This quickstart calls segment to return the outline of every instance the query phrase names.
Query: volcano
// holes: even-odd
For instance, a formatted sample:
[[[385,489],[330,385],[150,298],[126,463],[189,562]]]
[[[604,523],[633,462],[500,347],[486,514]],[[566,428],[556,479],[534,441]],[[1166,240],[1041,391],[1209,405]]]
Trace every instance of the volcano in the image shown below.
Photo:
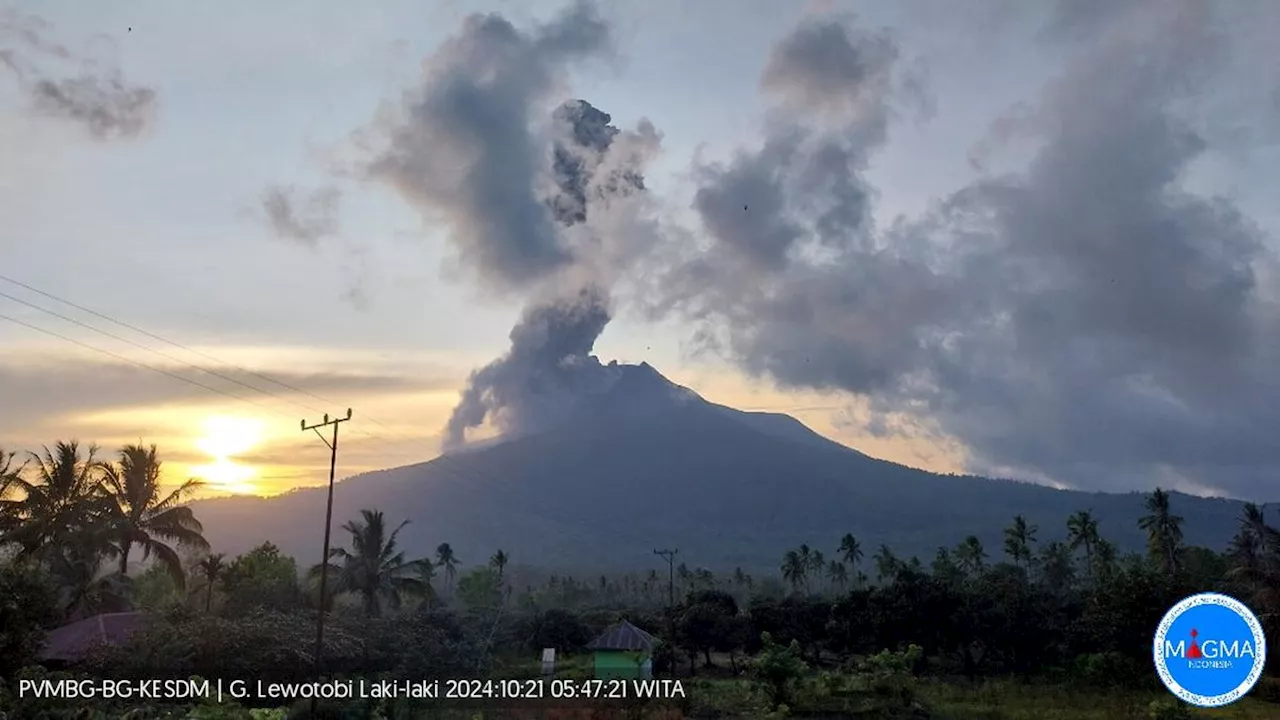
[[[439,543],[450,542],[465,565],[482,562],[500,547],[525,565],[575,572],[655,568],[654,547],[675,547],[689,567],[775,573],[785,552],[804,542],[833,558],[841,535],[853,532],[869,556],[884,543],[900,557],[930,559],[939,546],[953,546],[970,534],[980,538],[993,560],[1001,553],[1003,530],[1018,513],[1040,528],[1040,543],[1063,537],[1067,515],[1086,508],[1094,513],[1103,535],[1125,550],[1142,551],[1146,541],[1136,522],[1144,514],[1142,494],[1084,493],[1007,480],[936,474],[876,459],[819,435],[789,415],[738,410],[709,402],[690,389],[671,383],[650,365],[611,365],[617,378],[603,391],[581,399],[568,419],[543,431],[410,465],[350,477],[335,486],[334,527],[367,508],[382,509],[390,521],[411,520],[399,537],[409,556],[430,556]],[[269,540],[307,566],[319,558],[325,490],[305,489],[270,498],[219,498],[194,504],[210,541],[219,552],[238,553]],[[1235,531],[1240,502],[1174,494],[1175,509],[1185,517],[1186,542],[1222,549]]]

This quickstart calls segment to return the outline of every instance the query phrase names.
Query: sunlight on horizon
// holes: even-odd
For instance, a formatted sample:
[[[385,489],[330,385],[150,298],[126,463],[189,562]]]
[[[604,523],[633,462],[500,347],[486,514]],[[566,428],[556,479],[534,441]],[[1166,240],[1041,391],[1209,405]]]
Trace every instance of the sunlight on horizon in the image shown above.
[[[191,467],[191,473],[206,482],[210,490],[235,494],[257,494],[258,488],[252,481],[259,473],[252,465],[236,462],[233,458],[259,446],[265,439],[264,425],[262,421],[250,418],[227,416],[212,416],[203,423],[204,435],[195,441],[196,447],[210,456],[213,462]]]

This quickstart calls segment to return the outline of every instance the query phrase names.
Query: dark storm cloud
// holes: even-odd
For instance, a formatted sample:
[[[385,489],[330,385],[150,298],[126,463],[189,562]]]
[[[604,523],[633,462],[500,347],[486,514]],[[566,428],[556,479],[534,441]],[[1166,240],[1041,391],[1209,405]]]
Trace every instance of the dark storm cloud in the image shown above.
[[[261,200],[262,213],[277,237],[315,246],[321,238],[334,235],[338,229],[337,211],[340,198],[340,190],[330,187],[304,193],[291,186],[272,185],[264,190]]]
[[[367,169],[372,177],[387,182],[427,218],[444,220],[459,258],[490,290],[525,290],[575,262],[574,251],[559,232],[540,190],[547,180],[547,146],[534,124],[544,124],[570,63],[609,51],[609,31],[590,4],[578,3],[549,24],[523,32],[498,14],[474,15],[424,63],[423,85],[406,94],[388,130],[389,144]]]
[[[723,352],[751,372],[770,375],[786,385],[865,392],[881,412],[906,412],[967,444],[976,468],[1056,480],[1091,488],[1148,487],[1154,483],[1266,497],[1280,447],[1267,433],[1280,419],[1280,381],[1274,379],[1280,336],[1274,288],[1276,265],[1256,227],[1228,199],[1199,197],[1180,189],[1179,181],[1207,146],[1193,115],[1223,64],[1226,37],[1207,3],[1132,4],[1121,17],[1087,18],[1105,30],[1072,48],[1070,63],[1012,129],[1040,143],[1024,174],[981,180],[945,199],[928,216],[877,230],[871,220],[863,168],[884,137],[875,133],[876,118],[893,116],[888,69],[867,70],[863,58],[896,58],[878,36],[859,36],[842,22],[808,23],[777,45],[765,71],[764,88],[779,99],[766,142],[723,166],[703,168],[695,205],[712,245],[692,251],[649,289],[667,292],[657,303],[707,323]],[[843,127],[805,127],[806,113],[830,110],[833,95],[858,109]]]
[[[96,140],[129,139],[139,136],[155,120],[158,102],[156,90],[148,87],[130,84],[112,62],[91,58],[79,58],[64,46],[47,39],[51,28],[43,20],[8,11],[0,13],[0,62],[11,71],[36,113],[79,122]],[[73,63],[79,66],[75,72],[66,67]],[[66,68],[59,73],[58,66]]]

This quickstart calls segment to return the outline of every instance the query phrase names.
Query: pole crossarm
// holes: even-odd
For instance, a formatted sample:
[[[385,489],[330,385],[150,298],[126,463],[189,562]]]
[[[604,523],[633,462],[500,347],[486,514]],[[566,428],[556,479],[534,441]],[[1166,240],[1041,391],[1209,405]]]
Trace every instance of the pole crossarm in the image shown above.
[[[351,420],[353,411],[348,407],[345,417],[331,417],[326,413],[321,422],[308,425],[304,418],[300,424],[302,432],[313,431],[331,449],[331,457],[322,551],[319,596],[319,606],[317,614],[316,645],[314,658],[315,668],[318,675],[322,672],[322,663],[324,622],[327,609],[327,579],[329,563],[333,501],[333,490],[335,478],[338,443],[338,431],[341,423]],[[319,428],[332,426],[332,440],[326,439]],[[311,703],[311,712],[315,713],[316,706],[314,696]]]
[[[665,558],[669,567],[669,605],[674,607],[674,562],[675,556],[679,553],[679,549],[654,549],[654,554]]]

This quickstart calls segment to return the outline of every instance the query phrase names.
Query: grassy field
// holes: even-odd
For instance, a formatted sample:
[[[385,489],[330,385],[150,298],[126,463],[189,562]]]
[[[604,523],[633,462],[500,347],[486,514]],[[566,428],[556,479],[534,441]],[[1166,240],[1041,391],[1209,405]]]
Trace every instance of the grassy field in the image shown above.
[[[1076,687],[995,682],[972,686],[956,684],[924,683],[919,690],[922,698],[938,720],[1151,720],[1150,703],[1171,696],[1158,692],[1109,692],[1084,690]],[[1280,705],[1247,699],[1224,708],[1190,710],[1190,718],[1216,718],[1246,720],[1280,720]]]

